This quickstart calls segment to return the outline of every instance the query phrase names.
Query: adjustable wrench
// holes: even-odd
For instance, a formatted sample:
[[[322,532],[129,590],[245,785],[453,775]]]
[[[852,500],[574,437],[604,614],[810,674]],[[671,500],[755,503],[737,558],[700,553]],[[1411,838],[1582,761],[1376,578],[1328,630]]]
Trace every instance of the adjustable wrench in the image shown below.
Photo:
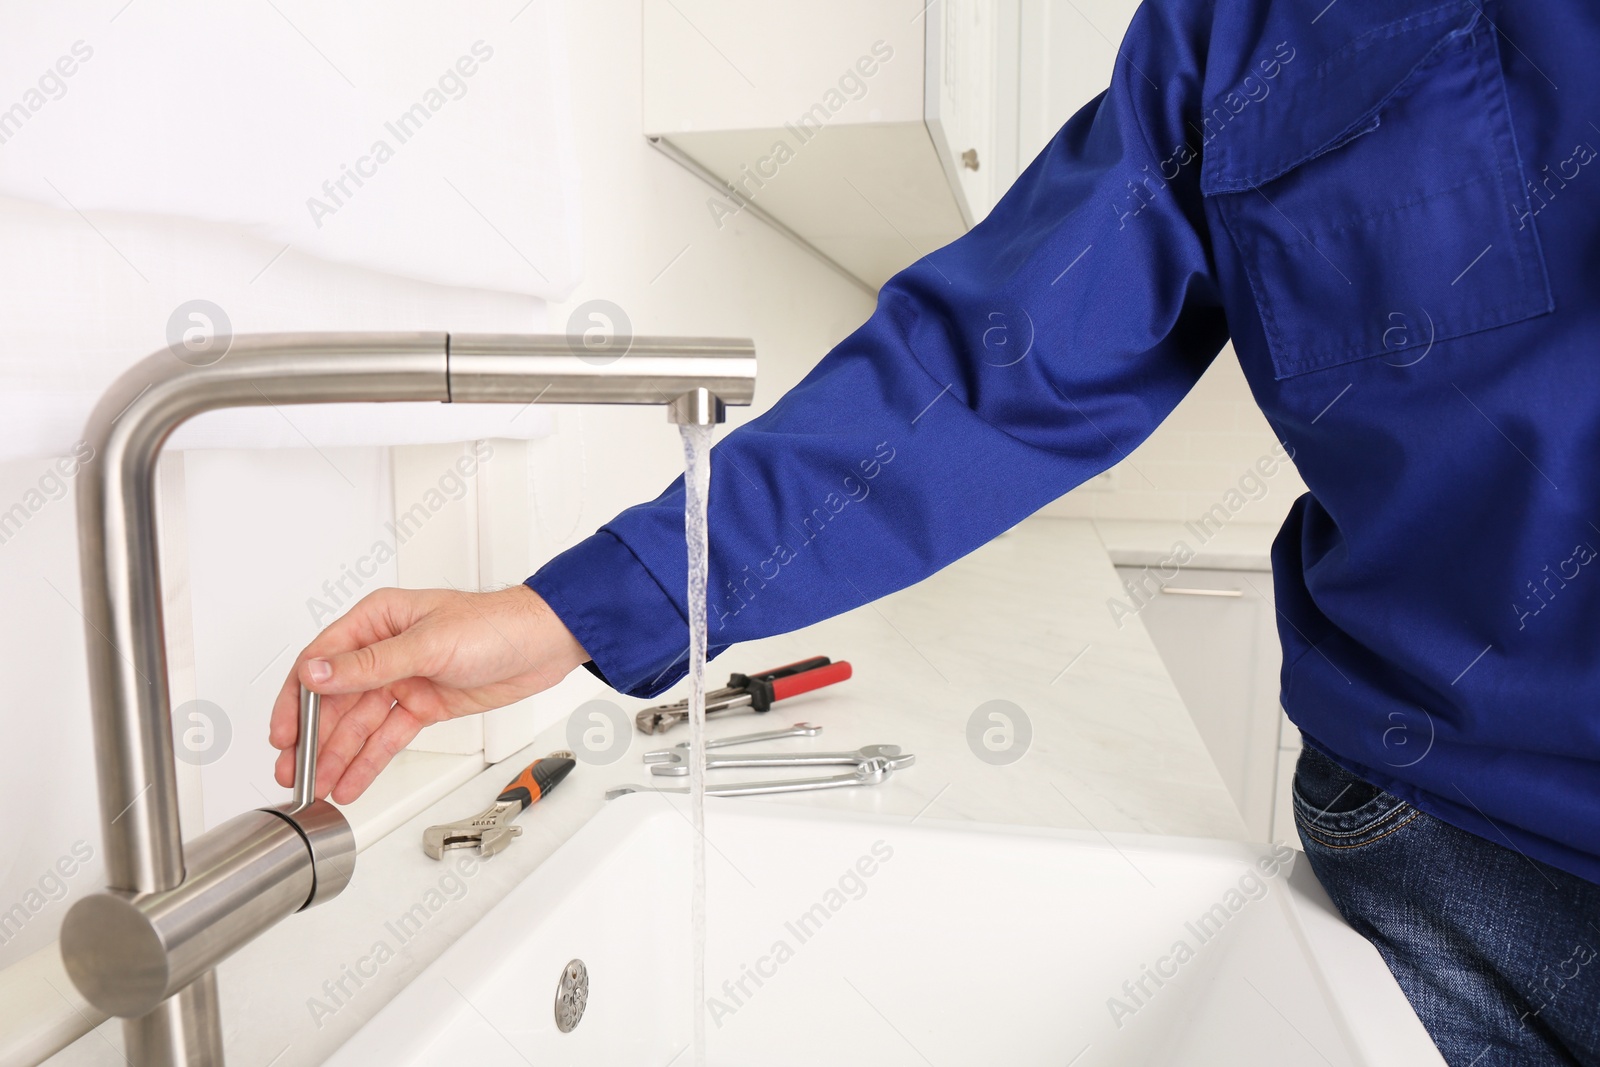
[[[501,791],[494,803],[477,815],[467,820],[429,827],[424,833],[423,849],[430,858],[441,859],[446,849],[477,846],[482,858],[493,856],[509,845],[523,830],[512,821],[525,809],[546,795],[570,773],[576,764],[571,751],[559,750],[528,765]]]

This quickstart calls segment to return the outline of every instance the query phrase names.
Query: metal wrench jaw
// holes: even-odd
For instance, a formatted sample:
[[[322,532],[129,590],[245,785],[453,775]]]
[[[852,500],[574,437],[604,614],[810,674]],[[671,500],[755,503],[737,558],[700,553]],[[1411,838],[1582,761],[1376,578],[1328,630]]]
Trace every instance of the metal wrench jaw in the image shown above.
[[[647,734],[664,732],[687,721],[689,717],[689,700],[685,699],[673,703],[644,709],[637,713],[635,719],[637,730]],[[744,688],[729,686],[708,692],[705,698],[706,712],[708,716],[727,709],[732,703],[746,696]]]
[[[856,767],[856,775],[859,780],[859,784],[878,784],[884,781],[889,777],[891,770],[885,759],[876,759],[866,761]]]
[[[431,826],[423,832],[423,850],[430,859],[439,860],[447,849],[466,847],[477,843],[477,832],[458,824]]]
[[[899,754],[897,749],[895,754],[877,755],[863,761],[856,766],[855,773],[859,781],[853,784],[869,785],[883,783],[896,771],[912,765],[915,761],[915,755],[909,753]],[[896,746],[873,746],[884,748],[893,748]]]
[[[496,827],[482,832],[479,840],[480,848],[480,858],[486,859],[495,855],[505,848],[522,833],[522,825],[509,825]]]
[[[478,847],[481,858],[487,858],[500,852],[522,833],[522,827],[518,825],[479,827],[468,822],[430,827],[424,831],[423,846],[425,854],[435,860],[441,859],[445,851],[459,848]]]
[[[424,853],[433,859],[441,859],[445,850],[477,846],[482,857],[487,858],[504,849],[513,839],[521,834],[521,827],[512,822],[523,808],[519,801],[495,803],[473,818],[454,823],[442,824],[427,828],[423,836]]]
[[[686,719],[686,712],[675,712],[669,709],[649,708],[640,711],[636,716],[636,727],[641,733],[650,734],[666,731]]]

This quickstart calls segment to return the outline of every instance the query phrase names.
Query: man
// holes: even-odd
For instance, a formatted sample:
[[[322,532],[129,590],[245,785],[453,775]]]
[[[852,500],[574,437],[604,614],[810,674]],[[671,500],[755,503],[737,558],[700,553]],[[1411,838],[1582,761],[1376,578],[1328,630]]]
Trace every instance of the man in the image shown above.
[[[1600,168],[1593,166],[1600,137],[1600,7],[1450,0],[1152,0],[1132,22],[1109,89],[1068,123],[980,226],[887,282],[874,315],[761,418],[730,434],[715,452],[712,504],[711,651],[829,617],[922,579],[1129,453],[1172,409],[1230,337],[1261,408],[1312,491],[1294,506],[1274,547],[1286,709],[1308,743],[1296,779],[1296,815],[1311,864],[1348,920],[1376,944],[1451,1065],[1600,1063],[1600,515]],[[362,602],[301,654],[296,676],[324,694],[333,726],[318,773],[338,801],[352,800],[423,724],[501,705],[546,687],[585,662],[620,691],[652,696],[683,675],[685,571],[681,484],[627,512],[516,588],[487,594],[385,591]],[[813,540],[799,529],[826,497],[871,478],[871,501]],[[274,709],[273,744],[293,744],[294,676]],[[1035,339],[1025,355],[985,343],[995,324]]]

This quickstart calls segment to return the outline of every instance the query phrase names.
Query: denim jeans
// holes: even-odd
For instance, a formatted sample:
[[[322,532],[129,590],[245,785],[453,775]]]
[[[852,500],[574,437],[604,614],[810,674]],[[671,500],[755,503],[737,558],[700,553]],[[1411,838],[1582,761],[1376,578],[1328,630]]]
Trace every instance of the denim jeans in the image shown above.
[[[1311,866],[1344,918],[1377,948],[1450,1067],[1538,1067],[1573,1064],[1600,1067],[1600,886],[1526,857],[1504,845],[1458,829],[1371,785],[1307,744],[1300,757],[1294,778],[1293,803],[1297,826]]]

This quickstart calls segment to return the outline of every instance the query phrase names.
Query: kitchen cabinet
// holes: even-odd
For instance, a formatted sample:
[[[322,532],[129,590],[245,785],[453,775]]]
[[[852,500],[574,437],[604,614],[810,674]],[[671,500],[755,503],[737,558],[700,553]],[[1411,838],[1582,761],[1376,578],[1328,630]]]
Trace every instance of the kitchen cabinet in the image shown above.
[[[1016,175],[1020,0],[900,0],[863,4],[842,0],[764,7],[756,18],[746,6],[690,0],[643,0],[643,130],[650,142],[712,184],[706,212],[719,232],[741,214],[763,217],[865,285],[876,288],[897,270],[960,236],[984,216]]]
[[[1130,599],[1147,629],[1252,835],[1263,840],[1296,840],[1289,799],[1293,770],[1300,746],[1299,733],[1284,715],[1279,702],[1279,671],[1281,660],[1270,571],[1184,568],[1172,579],[1159,580],[1150,568],[1118,566]]]
[[[1018,48],[1017,25],[1019,4],[984,0],[944,0],[927,8],[925,46],[925,121],[967,228],[986,215],[1017,173],[1015,139]]]

